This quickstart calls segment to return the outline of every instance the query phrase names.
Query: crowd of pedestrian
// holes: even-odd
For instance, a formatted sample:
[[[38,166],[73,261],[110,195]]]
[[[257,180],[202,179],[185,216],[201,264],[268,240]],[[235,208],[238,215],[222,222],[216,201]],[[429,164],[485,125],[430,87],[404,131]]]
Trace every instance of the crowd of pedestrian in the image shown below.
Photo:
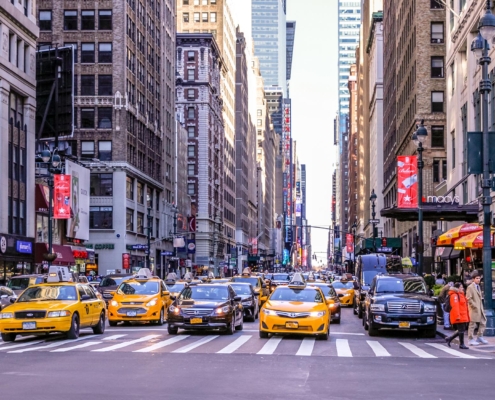
[[[470,349],[465,345],[464,338],[467,329],[468,334],[469,346],[476,346],[482,344],[488,344],[488,342],[483,336],[486,326],[486,317],[483,306],[483,299],[480,286],[481,277],[477,271],[473,271],[471,275],[471,281],[465,290],[462,282],[448,282],[441,290],[438,299],[442,306],[444,321],[444,329],[456,331],[445,339],[449,347],[455,338],[459,338],[459,349]],[[440,276],[437,280],[443,277]]]

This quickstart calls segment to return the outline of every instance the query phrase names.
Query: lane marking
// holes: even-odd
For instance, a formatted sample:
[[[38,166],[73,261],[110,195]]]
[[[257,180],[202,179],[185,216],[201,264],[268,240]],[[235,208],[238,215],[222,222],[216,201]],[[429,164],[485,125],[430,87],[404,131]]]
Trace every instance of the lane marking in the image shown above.
[[[217,352],[219,354],[228,354],[232,353],[238,349],[244,344],[251,339],[252,335],[242,335],[233,342],[224,348]]]
[[[311,356],[312,354],[315,343],[315,338],[304,338],[296,354],[296,356]]]
[[[13,348],[17,348],[34,345],[42,343],[46,343],[43,341],[33,341],[35,342],[24,343],[11,345],[11,346],[0,348],[0,350],[8,350]]]
[[[186,353],[196,348],[213,340],[219,337],[219,335],[209,335],[211,336],[207,336],[202,339],[173,351],[173,353]]]
[[[106,328],[105,332],[132,332],[151,331],[162,331],[167,332],[167,328],[160,327],[160,328],[112,328]]]
[[[102,340],[106,341],[111,340],[115,340],[122,337],[127,336],[127,334],[123,334],[119,335],[114,335],[103,338]]]
[[[352,333],[340,332],[336,332],[332,330],[331,333],[331,335],[336,335],[334,334],[340,335],[338,334],[343,335],[350,335],[359,336],[363,336],[366,334],[362,333]]]
[[[382,344],[377,341],[373,341],[367,340],[368,345],[369,345],[377,357],[388,357],[392,355],[384,348]]]
[[[133,351],[134,352],[151,352],[153,351],[164,347],[175,343],[185,339],[189,337],[189,335],[185,335],[183,336],[179,336],[159,342],[148,347]]]
[[[25,348],[25,349],[10,351],[7,353],[20,353],[39,350],[43,350],[45,349],[57,347],[70,343],[78,342],[84,340],[88,339],[92,337],[93,336],[89,335],[84,337],[80,337],[77,339],[68,339],[52,343],[44,346]]]
[[[52,350],[49,352],[65,352],[81,348],[83,348],[91,346],[98,344],[102,344],[101,343],[100,341],[90,341],[78,345],[60,349]]]
[[[437,358],[437,357],[430,354],[416,346],[410,343],[400,342],[398,343],[409,350],[414,354],[421,358]]]
[[[262,355],[269,355],[273,354],[279,344],[282,340],[284,338],[280,337],[271,337],[266,343],[263,347],[257,354]]]
[[[443,345],[432,343],[427,343],[428,345],[452,355],[453,355],[460,358],[472,359],[476,359],[479,357],[475,357],[461,352],[450,348]]]
[[[92,352],[106,352],[111,351],[125,347],[138,343],[150,340],[160,336],[161,335],[149,335],[144,337],[137,339],[121,343],[100,349],[92,350]]]
[[[338,357],[353,357],[352,353],[350,349],[348,340],[346,339],[336,339],[336,345]]]

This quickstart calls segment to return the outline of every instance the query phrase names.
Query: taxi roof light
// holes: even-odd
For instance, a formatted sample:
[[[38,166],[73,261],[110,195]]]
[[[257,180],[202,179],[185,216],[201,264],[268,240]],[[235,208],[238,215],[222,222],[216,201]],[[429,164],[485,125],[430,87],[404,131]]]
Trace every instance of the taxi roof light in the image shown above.
[[[242,276],[251,276],[251,272],[250,268],[246,267],[247,268],[244,268],[242,272]]]
[[[47,283],[62,282],[72,282],[74,281],[72,273],[70,272],[68,267],[56,266],[50,266],[49,273],[48,271]]]
[[[189,272],[188,272],[184,275],[183,280],[187,283],[191,283],[192,279],[192,274]]]
[[[153,276],[149,268],[140,268],[135,277],[135,279],[139,279],[146,280],[152,278]]]
[[[306,287],[306,283],[302,274],[300,273],[295,273],[290,282],[288,286],[291,288],[294,288],[301,289]]]

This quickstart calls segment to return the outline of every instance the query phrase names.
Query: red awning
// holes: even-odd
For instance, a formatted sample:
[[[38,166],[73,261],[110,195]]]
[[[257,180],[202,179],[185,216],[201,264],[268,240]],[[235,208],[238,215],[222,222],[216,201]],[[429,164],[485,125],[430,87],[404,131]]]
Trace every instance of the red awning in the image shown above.
[[[67,266],[76,264],[75,262],[72,251],[70,247],[56,244],[52,244],[52,251],[57,254],[57,258],[50,264],[54,265]],[[47,253],[48,245],[45,243],[35,243],[35,263],[41,263],[44,261],[43,254]]]
[[[48,213],[48,201],[49,195],[48,190],[49,190],[48,186],[39,184],[36,184],[35,195],[35,209],[37,213]]]

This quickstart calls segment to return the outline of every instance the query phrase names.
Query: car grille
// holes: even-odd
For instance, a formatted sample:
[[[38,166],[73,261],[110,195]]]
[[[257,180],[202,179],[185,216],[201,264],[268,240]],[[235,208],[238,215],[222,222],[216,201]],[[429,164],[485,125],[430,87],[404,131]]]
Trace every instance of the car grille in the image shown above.
[[[421,311],[421,304],[419,303],[394,302],[388,302],[387,304],[388,310],[389,312],[398,313],[420,313]]]
[[[277,315],[281,317],[292,318],[304,318],[309,316],[310,314],[311,313],[305,312],[299,312],[301,313],[294,312],[290,312],[276,311]]]
[[[18,319],[28,319],[45,318],[46,315],[46,311],[24,311],[20,312],[15,312],[15,318]]]
[[[213,309],[193,309],[189,308],[191,309],[182,309],[182,313],[189,316],[205,316],[210,315],[213,311]]]
[[[119,309],[118,308],[118,313],[121,314],[127,314],[127,312],[135,312],[138,314],[144,314],[148,311],[146,309],[142,308],[124,307]]]
[[[121,302],[122,305],[140,305],[144,304],[144,302]]]

